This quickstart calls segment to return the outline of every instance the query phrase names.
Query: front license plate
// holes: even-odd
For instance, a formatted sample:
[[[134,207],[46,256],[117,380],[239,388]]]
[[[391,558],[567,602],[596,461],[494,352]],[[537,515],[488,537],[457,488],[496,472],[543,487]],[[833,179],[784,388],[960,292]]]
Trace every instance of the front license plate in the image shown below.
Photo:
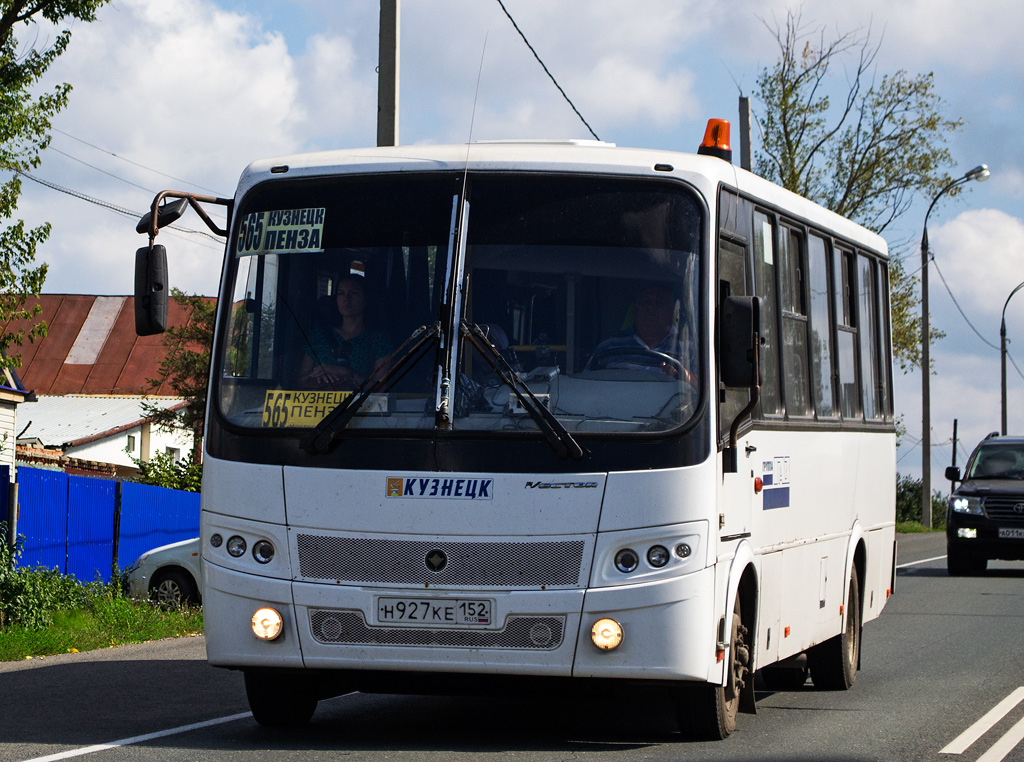
[[[1024,539],[1024,528],[999,528],[998,533],[998,538],[1020,539]]]
[[[379,597],[377,601],[377,619],[379,624],[397,624],[402,625],[464,627],[486,627],[492,624],[493,601],[489,599],[446,599]]]

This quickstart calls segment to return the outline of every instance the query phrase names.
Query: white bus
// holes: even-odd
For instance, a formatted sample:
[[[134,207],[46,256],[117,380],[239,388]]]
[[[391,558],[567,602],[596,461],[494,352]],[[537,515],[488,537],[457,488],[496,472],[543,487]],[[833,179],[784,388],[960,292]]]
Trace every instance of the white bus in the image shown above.
[[[188,206],[225,205],[229,218],[204,443],[202,510],[203,603],[209,663],[243,671],[252,714],[262,725],[304,725],[323,698],[351,691],[427,693],[611,687],[658,686],[651,696],[671,696],[682,732],[698,738],[725,738],[734,728],[738,711],[754,712],[754,669],[776,690],[805,683],[845,690],[857,677],[862,623],[878,616],[893,588],[895,471],[886,244],[879,236],[731,164],[724,125],[715,125],[698,154],[628,149],[594,141],[506,142],[333,151],[254,162],[243,172],[234,200],[165,191],[138,227],[151,241],[137,253],[137,328],[142,334],[162,331],[166,310],[166,251],[152,239]]]

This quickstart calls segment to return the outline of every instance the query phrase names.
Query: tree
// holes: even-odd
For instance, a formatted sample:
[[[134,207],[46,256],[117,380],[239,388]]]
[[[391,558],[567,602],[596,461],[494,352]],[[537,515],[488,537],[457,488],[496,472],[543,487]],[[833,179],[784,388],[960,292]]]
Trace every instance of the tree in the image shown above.
[[[37,34],[31,44],[19,40],[18,31],[31,30],[39,17],[57,26],[64,20],[94,21],[96,10],[108,0],[0,0],[0,173],[11,175],[0,187],[0,322],[29,321],[40,313],[40,306],[26,307],[29,297],[39,297],[47,270],[45,263],[34,266],[37,248],[49,237],[51,226],[47,223],[28,230],[23,220],[12,220],[21,191],[20,175],[39,165],[41,153],[49,143],[50,119],[66,105],[71,86],[65,83],[51,91],[34,95],[33,90],[49,67],[65,50],[70,40],[71,30],[60,31],[49,47],[36,48],[34,42],[46,36]],[[19,367],[21,360],[20,353],[8,355],[8,348],[46,335],[46,323],[40,322],[0,333],[0,370]]]
[[[844,33],[829,40],[823,28],[809,30],[802,22],[800,13],[788,12],[783,27],[770,27],[780,48],[780,59],[759,74],[755,96],[764,106],[759,118],[762,144],[756,160],[755,172],[879,233],[908,211],[915,195],[932,196],[953,179],[942,169],[953,163],[945,140],[962,126],[962,121],[942,117],[944,102],[935,92],[933,74],[911,75],[902,70],[876,78],[874,62],[880,46],[872,44],[869,34]],[[890,268],[894,353],[903,369],[920,364],[920,327],[917,313],[916,279],[907,275],[896,256]],[[834,68],[850,57],[856,62],[845,74],[837,103],[833,104]],[[943,334],[933,330],[932,342]]]
[[[197,462],[200,454],[207,395],[207,387],[212,348],[215,317],[215,300],[197,295],[188,295],[179,289],[173,287],[170,295],[189,317],[183,324],[168,329],[162,337],[166,352],[160,363],[160,378],[147,380],[153,390],[168,384],[177,396],[189,402],[187,407],[177,411],[165,409],[149,403],[143,405],[144,412],[155,425],[192,431],[195,443],[193,457]]]

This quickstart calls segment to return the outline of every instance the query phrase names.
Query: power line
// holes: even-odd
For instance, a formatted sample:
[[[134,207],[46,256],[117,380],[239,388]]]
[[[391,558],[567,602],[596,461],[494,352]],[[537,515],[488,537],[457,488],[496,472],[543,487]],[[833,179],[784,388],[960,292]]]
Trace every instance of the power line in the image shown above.
[[[223,195],[216,191],[184,179],[176,177],[152,168],[122,156],[114,152],[96,145],[57,128],[51,127],[52,130],[80,143],[101,152],[145,170],[178,182],[182,182],[197,188],[205,190],[216,195]]]
[[[24,171],[18,171],[18,174],[36,183],[57,191],[137,220],[141,217],[142,213],[119,206],[106,201],[89,196],[83,193],[34,176]],[[172,225],[170,229],[180,232],[203,237],[213,240],[219,244],[223,242],[221,238],[213,235],[209,232]]]
[[[497,0],[503,11],[527,46],[550,79],[566,101],[587,128],[590,133],[596,140],[601,140],[576,107],[551,73],[507,9],[501,0]]]
[[[110,177],[124,183],[139,189],[155,194],[156,191],[128,180],[98,167],[50,145],[48,149],[64,156],[72,160]]]
[[[947,292],[966,323],[972,329],[982,342],[991,348],[997,350],[1001,349],[987,340],[977,329],[966,315],[950,288],[940,269],[933,255],[930,260],[934,266]]]

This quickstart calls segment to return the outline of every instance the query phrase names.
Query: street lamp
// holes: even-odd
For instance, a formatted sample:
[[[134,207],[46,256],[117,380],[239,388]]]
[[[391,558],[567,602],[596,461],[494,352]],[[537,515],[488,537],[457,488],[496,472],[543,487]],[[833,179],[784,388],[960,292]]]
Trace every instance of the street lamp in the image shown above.
[[[926,212],[921,243],[921,303],[922,307],[921,324],[922,411],[922,524],[926,527],[931,527],[931,453],[930,430],[930,364],[929,341],[930,336],[928,286],[928,263],[929,257],[927,223],[930,214],[939,198],[955,187],[974,180],[985,181],[990,175],[987,165],[981,164],[968,172],[963,176],[950,182],[936,194]]]
[[[1007,298],[1002,311],[1000,334],[1001,370],[1001,434],[1005,436],[1007,433],[1007,394],[1006,371],[1006,334],[1005,313],[1011,297],[1024,287],[1024,281],[1013,289]]]

